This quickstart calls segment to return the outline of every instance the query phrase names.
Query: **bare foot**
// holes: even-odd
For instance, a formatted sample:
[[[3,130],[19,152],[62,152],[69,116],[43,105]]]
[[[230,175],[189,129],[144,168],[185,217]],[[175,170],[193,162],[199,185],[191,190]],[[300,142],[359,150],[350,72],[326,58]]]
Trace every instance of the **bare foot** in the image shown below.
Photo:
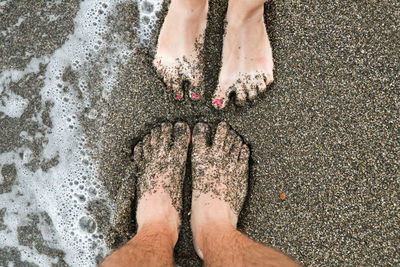
[[[193,131],[192,173],[193,185],[192,201],[191,226],[195,241],[195,247],[198,254],[202,259],[201,245],[202,234],[207,227],[214,227],[217,225],[230,225],[236,228],[239,213],[242,207],[247,191],[249,149],[247,145],[243,144],[242,140],[224,121],[218,125],[213,144],[210,146],[210,130],[207,124],[201,123],[197,124]]]
[[[159,127],[155,128],[140,142],[134,147],[134,158],[139,170],[137,182],[138,198],[137,217],[138,233],[142,227],[148,226],[155,227],[162,225],[167,227],[173,233],[175,244],[177,240],[180,223],[180,213],[182,205],[182,188],[185,172],[188,147],[190,140],[190,131],[189,126],[185,123],[176,123],[174,127],[169,123],[164,123]]]
[[[229,96],[232,92],[236,92],[236,104],[242,107],[245,103],[247,98],[251,100],[255,99],[258,94],[264,92],[268,84],[273,83],[273,62],[272,51],[264,22],[263,11],[264,13],[264,6],[263,2],[253,0],[252,4],[247,1],[230,1],[226,18],[227,22],[226,26],[223,46],[222,65],[219,77],[219,83],[213,98],[213,104],[215,108],[221,109],[225,107],[229,100]]]
[[[171,91],[175,99],[182,100],[184,95],[182,84],[184,80],[190,81],[189,95],[191,99],[196,100],[200,99],[204,93],[202,84],[203,78],[202,73],[204,63],[199,59],[199,54],[203,46],[205,29],[206,27],[208,7],[208,0],[193,0],[189,1],[183,0],[172,0],[166,17],[161,29],[159,37],[157,50],[153,64],[157,70],[158,74],[162,77],[167,86],[167,89]]]

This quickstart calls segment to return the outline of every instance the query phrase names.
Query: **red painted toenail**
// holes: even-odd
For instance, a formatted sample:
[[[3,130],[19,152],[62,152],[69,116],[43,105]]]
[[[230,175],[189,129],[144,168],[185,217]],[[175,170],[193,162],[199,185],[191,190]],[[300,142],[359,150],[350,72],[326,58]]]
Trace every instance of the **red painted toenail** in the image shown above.
[[[179,94],[177,94],[176,96],[176,100],[177,98],[178,100],[182,98],[183,97]]]
[[[222,107],[223,103],[223,100],[221,99],[215,99],[214,104],[220,106],[218,107]]]
[[[194,99],[200,99],[201,97],[201,95],[194,93],[192,95],[193,100]]]
[[[171,86],[167,86],[168,90],[169,89],[173,88]]]

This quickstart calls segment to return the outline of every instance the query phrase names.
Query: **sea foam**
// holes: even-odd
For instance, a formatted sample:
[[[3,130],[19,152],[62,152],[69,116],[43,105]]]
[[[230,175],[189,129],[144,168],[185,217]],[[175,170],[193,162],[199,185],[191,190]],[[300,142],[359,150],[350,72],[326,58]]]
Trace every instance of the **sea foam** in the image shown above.
[[[59,163],[45,171],[40,168],[35,171],[30,170],[26,165],[34,156],[30,148],[23,146],[0,155],[0,167],[6,164],[15,164],[17,172],[16,182],[11,191],[0,195],[0,208],[7,207],[3,220],[8,230],[0,232],[1,247],[18,247],[21,253],[21,259],[42,266],[49,266],[57,260],[38,253],[36,249],[20,245],[18,241],[17,228],[28,221],[27,216],[32,213],[43,212],[48,214],[54,224],[50,227],[42,217],[38,225],[45,241],[53,247],[65,252],[65,261],[72,266],[94,266],[97,254],[107,254],[104,242],[98,234],[95,222],[86,211],[87,202],[93,199],[106,196],[100,184],[97,180],[97,163],[90,157],[86,147],[86,138],[78,119],[83,109],[91,107],[87,85],[87,77],[79,77],[80,70],[88,61],[88,53],[93,57],[108,45],[102,39],[102,35],[109,30],[106,23],[107,16],[113,12],[116,5],[124,1],[113,1],[87,0],[80,3],[80,8],[74,20],[75,26],[74,31],[63,45],[53,53],[39,58],[33,58],[23,70],[8,69],[0,73],[0,93],[4,91],[8,97],[3,100],[5,104],[0,107],[0,111],[6,116],[16,118],[20,117],[29,101],[12,93],[8,88],[9,82],[17,82],[30,73],[38,73],[40,64],[47,64],[43,88],[40,92],[43,107],[47,101],[54,103],[50,111],[52,126],[44,137],[46,141],[40,158],[44,160],[56,159]],[[140,15],[140,39],[143,44],[147,43],[156,21],[156,13],[161,7],[161,0],[138,1]],[[62,75],[68,66],[78,75],[79,85],[83,98],[78,100],[76,92],[72,90],[66,92],[62,90]],[[115,81],[115,73],[108,71],[102,85],[105,92],[111,92]],[[125,57],[129,52],[122,43],[111,57]],[[33,139],[28,133],[22,132],[20,138]],[[37,116],[34,120],[42,124],[41,117]],[[98,245],[92,248],[94,242]],[[106,70],[111,66],[104,66]]]

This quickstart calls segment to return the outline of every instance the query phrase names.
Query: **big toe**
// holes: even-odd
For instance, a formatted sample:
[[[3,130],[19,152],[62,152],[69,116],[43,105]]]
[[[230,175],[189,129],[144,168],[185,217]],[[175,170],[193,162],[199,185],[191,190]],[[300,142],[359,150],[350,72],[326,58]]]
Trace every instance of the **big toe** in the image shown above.
[[[165,151],[168,151],[171,145],[172,139],[172,135],[173,127],[171,123],[162,123],[161,126],[161,133],[160,137],[162,145],[162,149]]]
[[[201,152],[199,151],[206,148],[209,146],[210,134],[210,129],[208,125],[204,123],[197,123],[194,128],[193,131],[193,136],[192,140],[194,153],[196,153]]]
[[[219,85],[216,90],[214,94],[213,101],[213,106],[217,109],[222,109],[228,104],[229,100],[229,94],[233,91],[229,87],[221,85]]]
[[[181,122],[177,122],[174,126],[174,146],[173,144],[174,149],[178,151],[182,151],[182,153],[187,153],[188,146],[190,142],[190,129],[187,123]]]
[[[217,127],[216,133],[214,139],[214,143],[213,145],[214,151],[218,153],[223,150],[223,148],[229,129],[229,125],[225,122],[220,122]]]

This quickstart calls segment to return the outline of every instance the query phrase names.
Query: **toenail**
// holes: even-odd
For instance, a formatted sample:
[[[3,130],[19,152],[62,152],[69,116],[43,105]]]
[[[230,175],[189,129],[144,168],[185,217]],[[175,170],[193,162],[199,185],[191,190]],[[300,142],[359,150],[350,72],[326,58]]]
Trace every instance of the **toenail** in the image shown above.
[[[171,86],[167,86],[168,90],[169,89],[173,88]]]
[[[176,97],[177,100],[179,100],[183,97],[179,94],[177,94]]]
[[[223,103],[223,100],[221,99],[215,99],[214,104],[220,106],[218,107],[222,107]]]
[[[200,99],[201,97],[201,95],[194,93],[192,95],[193,100],[194,99]]]

